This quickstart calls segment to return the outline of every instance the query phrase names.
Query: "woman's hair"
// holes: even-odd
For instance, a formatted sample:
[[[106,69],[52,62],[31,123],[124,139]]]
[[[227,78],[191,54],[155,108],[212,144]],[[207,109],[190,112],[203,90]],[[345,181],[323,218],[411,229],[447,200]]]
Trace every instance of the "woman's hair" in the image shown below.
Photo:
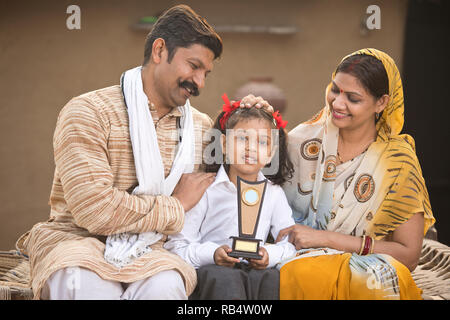
[[[381,98],[385,94],[389,94],[389,81],[387,73],[382,62],[373,56],[364,54],[357,54],[349,57],[342,61],[337,68],[335,73],[341,72],[349,74],[357,78],[363,86],[371,95],[377,99]]]
[[[274,120],[273,116],[262,108],[258,108],[254,107],[250,108],[241,108],[239,107],[232,111],[228,119],[225,124],[225,128],[223,130],[220,123],[221,118],[224,116],[225,112],[221,112],[218,116],[214,124],[213,129],[218,130],[223,134],[226,135],[226,129],[232,129],[239,122],[254,119],[263,119],[274,125]],[[279,161],[278,170],[274,175],[265,175],[273,184],[280,185],[292,178],[293,174],[293,165],[289,158],[287,150],[287,133],[284,128],[280,127],[278,137],[278,149],[277,149]],[[206,172],[216,172],[219,170],[221,163],[206,164]],[[221,147],[215,149],[222,153],[217,157],[214,153],[212,156],[216,159],[218,158],[223,159],[223,152]],[[229,170],[229,164],[224,161],[223,165],[228,173]],[[265,166],[268,167],[272,164],[270,163]],[[213,141],[220,144],[219,141]]]
[[[210,49],[214,54],[215,59],[221,56],[222,50],[222,39],[207,22],[207,21],[195,12],[187,5],[177,5],[167,10],[160,16],[150,32],[147,36],[145,44],[143,65],[146,65],[150,59],[153,43],[158,38],[164,39],[168,52],[168,62],[170,63],[178,47],[187,48],[194,44],[200,44]]]
[[[357,78],[364,88],[377,100],[386,94],[389,94],[389,79],[383,63],[378,59],[373,56],[365,54],[355,54],[343,60],[337,68],[335,74],[341,72],[349,74]],[[381,117],[377,117],[375,121],[376,124]]]

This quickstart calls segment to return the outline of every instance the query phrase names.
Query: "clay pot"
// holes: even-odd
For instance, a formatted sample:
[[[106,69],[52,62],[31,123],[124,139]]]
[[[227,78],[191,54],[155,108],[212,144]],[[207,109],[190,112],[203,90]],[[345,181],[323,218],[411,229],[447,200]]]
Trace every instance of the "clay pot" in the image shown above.
[[[278,111],[283,114],[286,109],[286,99],[283,91],[272,82],[274,80],[270,77],[254,77],[249,79],[249,82],[248,82],[239,88],[237,90],[234,97],[235,100],[240,100],[248,94],[252,94],[256,96],[260,96],[269,102],[273,107],[275,111],[279,110]]]

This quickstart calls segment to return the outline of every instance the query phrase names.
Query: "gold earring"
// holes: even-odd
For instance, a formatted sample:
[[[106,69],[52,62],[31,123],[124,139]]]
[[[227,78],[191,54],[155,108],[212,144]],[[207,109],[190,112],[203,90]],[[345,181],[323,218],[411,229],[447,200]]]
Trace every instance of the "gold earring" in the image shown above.
[[[376,113],[375,116],[376,121],[378,121],[380,119],[381,115],[380,113]]]

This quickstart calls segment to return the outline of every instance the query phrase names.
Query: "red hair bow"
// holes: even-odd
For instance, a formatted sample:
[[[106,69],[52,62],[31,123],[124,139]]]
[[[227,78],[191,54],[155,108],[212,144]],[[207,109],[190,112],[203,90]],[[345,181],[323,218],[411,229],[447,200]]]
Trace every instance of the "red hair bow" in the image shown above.
[[[219,121],[222,130],[225,130],[225,125],[231,114],[235,109],[239,108],[240,104],[240,101],[237,101],[232,104],[230,102],[226,94],[223,94],[222,97],[225,103],[223,105],[222,109],[224,113],[222,117]],[[283,128],[283,130],[286,126],[288,122],[283,120],[281,114],[279,114],[279,111],[274,111],[272,115],[275,121],[276,125],[278,129]]]
[[[284,129],[286,126],[288,122],[283,120],[281,114],[279,114],[279,111],[275,111],[272,115],[276,123],[278,129],[280,129],[280,127]]]
[[[222,96],[223,101],[224,99],[225,104],[223,104],[223,112],[225,112],[219,122],[222,129],[223,130],[225,130],[225,125],[232,112],[240,106],[240,101],[237,101],[232,104],[230,104],[230,102],[226,94],[224,93]]]

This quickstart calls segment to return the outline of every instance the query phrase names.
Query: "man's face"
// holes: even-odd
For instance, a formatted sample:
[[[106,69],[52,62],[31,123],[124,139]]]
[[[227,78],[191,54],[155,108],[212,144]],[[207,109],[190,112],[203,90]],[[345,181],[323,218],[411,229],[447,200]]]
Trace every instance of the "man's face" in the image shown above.
[[[199,44],[194,44],[187,48],[178,47],[170,63],[168,61],[168,52],[165,47],[162,53],[161,61],[157,66],[155,76],[155,85],[162,104],[166,107],[172,107],[181,106],[185,104],[188,98],[199,95],[199,92],[205,85],[206,76],[212,71],[214,58],[214,54],[211,50],[204,46]]]

